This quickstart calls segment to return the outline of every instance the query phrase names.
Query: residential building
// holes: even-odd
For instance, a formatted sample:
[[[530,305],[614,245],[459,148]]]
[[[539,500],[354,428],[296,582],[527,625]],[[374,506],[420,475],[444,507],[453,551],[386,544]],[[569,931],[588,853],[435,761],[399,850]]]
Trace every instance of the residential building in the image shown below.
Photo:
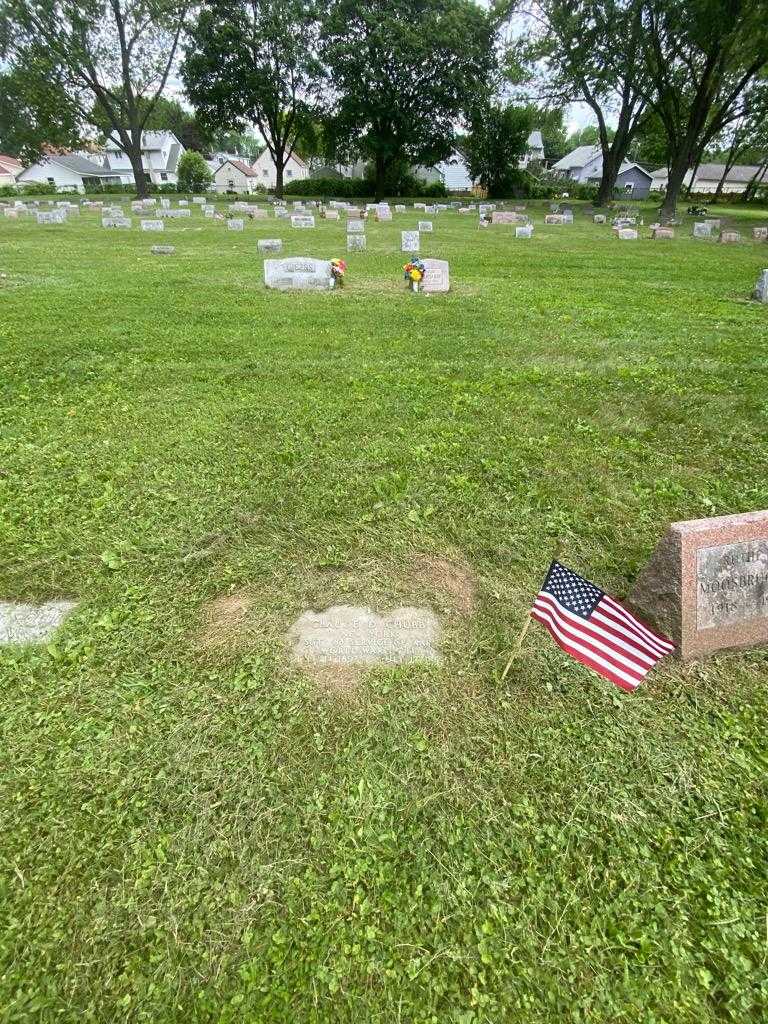
[[[243,161],[235,158],[228,159],[213,171],[213,179],[215,191],[219,193],[251,193],[256,191],[259,184],[259,178],[255,169]]]
[[[276,166],[267,147],[253,164],[251,168],[255,171],[259,183],[266,188],[274,188],[277,180]],[[286,185],[295,180],[306,180],[309,176],[309,170],[308,166],[301,157],[294,153],[288,160],[283,173],[283,184]]]
[[[33,182],[47,183],[55,190],[84,193],[86,185],[95,185],[120,183],[120,177],[118,173],[106,169],[96,162],[74,154],[63,155],[51,154],[21,171],[16,178],[18,184]]]
[[[554,176],[584,184],[598,184],[602,176],[602,149],[598,146],[580,146],[554,164],[551,169]],[[616,190],[634,198],[642,199],[647,197],[653,184],[653,175],[637,164],[625,160],[621,165],[616,182]]]
[[[532,161],[543,165],[545,161],[543,138],[540,130],[534,130],[530,134],[527,140],[527,148],[526,152],[520,160],[518,166],[524,170]]]
[[[178,162],[185,148],[171,131],[144,131],[141,139],[142,161],[146,181],[155,185],[170,184],[178,184]],[[134,175],[130,160],[120,145],[110,140],[106,144],[104,162],[105,169],[117,174],[123,184],[134,184]]]
[[[0,154],[0,186],[15,184],[17,176],[23,169],[23,165],[16,158],[2,154]]]
[[[725,164],[705,163],[697,167],[690,193],[703,194],[712,194],[716,192],[725,170]],[[760,170],[758,165],[734,165],[727,174],[721,192],[725,194],[741,194]],[[664,167],[653,172],[653,190],[666,191],[668,180],[668,170]],[[686,190],[691,183],[694,174],[693,170],[688,170],[683,183]],[[762,177],[757,180],[768,185],[768,168],[764,168]]]

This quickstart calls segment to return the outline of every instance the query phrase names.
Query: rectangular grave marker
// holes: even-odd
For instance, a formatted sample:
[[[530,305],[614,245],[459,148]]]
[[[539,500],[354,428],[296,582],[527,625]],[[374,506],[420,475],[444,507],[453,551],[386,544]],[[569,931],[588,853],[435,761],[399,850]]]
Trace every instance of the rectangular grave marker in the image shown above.
[[[257,242],[257,246],[259,253],[281,253],[283,244],[281,239],[262,239]]]
[[[309,229],[315,227],[315,219],[313,215],[291,215],[291,224],[293,228],[302,229]]]
[[[418,231],[401,231],[401,252],[420,252],[420,235]]]
[[[419,232],[424,232],[429,233],[433,232],[433,221],[418,221],[418,228]]]
[[[347,222],[347,232],[351,234],[356,233],[360,234],[365,232],[365,221],[361,219],[349,219]]]
[[[356,251],[361,251],[366,250],[366,236],[363,234],[347,234],[347,252]]]
[[[244,220],[240,218],[232,218],[227,220],[227,229],[230,231],[244,231]]]
[[[164,221],[161,219],[144,219],[140,221],[140,227],[142,231],[164,231]]]
[[[269,288],[280,290],[332,290],[335,283],[329,261],[301,257],[278,260],[264,260],[264,275],[265,285]]]
[[[768,643],[768,511],[672,523],[639,576],[628,602],[654,627],[674,639],[682,659],[701,657],[722,649]]]
[[[448,292],[450,287],[449,272],[449,265],[447,261],[441,260],[425,259],[423,262],[425,267],[424,274],[421,284],[421,291],[426,293],[443,292]]]

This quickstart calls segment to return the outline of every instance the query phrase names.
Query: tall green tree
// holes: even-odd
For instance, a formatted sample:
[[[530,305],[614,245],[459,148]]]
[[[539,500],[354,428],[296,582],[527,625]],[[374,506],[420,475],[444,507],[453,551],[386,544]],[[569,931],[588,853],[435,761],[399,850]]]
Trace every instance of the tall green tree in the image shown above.
[[[768,62],[768,24],[764,0],[644,0],[642,45],[649,76],[646,98],[663,126],[667,137],[668,159],[668,184],[661,212],[662,221],[674,217],[678,199],[687,171],[697,165],[707,146],[728,126],[743,116],[748,88]]]
[[[178,100],[159,95],[144,121],[144,130],[153,131],[170,131],[175,135],[187,150],[191,149],[201,153],[210,153],[214,136],[201,125],[196,114],[184,108]],[[109,137],[110,127],[108,118],[97,104],[91,114],[91,121],[99,127],[102,134]]]
[[[37,52],[37,61],[0,72],[0,152],[16,157],[27,163],[33,163],[42,156],[47,146],[68,148],[77,146],[81,139],[83,125],[79,110],[57,76],[57,69],[51,66],[42,52]]]
[[[613,197],[616,179],[645,111],[647,100],[642,84],[646,74],[641,38],[643,30],[642,13],[644,0],[538,0],[539,25],[543,27],[541,50],[547,65],[547,86],[550,96],[564,102],[578,100],[588,104],[596,119],[595,144],[600,146],[602,157],[601,179],[598,191],[598,203],[605,204]]]
[[[109,137],[125,151],[131,163],[138,195],[145,195],[147,190],[141,151],[141,136],[148,119],[164,89],[175,60],[188,11],[189,0],[13,0],[0,0],[0,35],[5,60],[11,69],[21,69],[47,60],[83,121],[93,123],[95,110],[108,126]],[[42,127],[55,132],[58,124],[51,110],[43,106],[38,111]]]
[[[184,152],[179,160],[178,171],[178,182],[180,191],[191,192],[205,191],[210,185],[212,180],[212,174],[204,158],[199,152],[190,149]]]
[[[471,177],[485,188],[490,198],[501,198],[511,195],[515,184],[519,177],[518,165],[527,148],[527,140],[533,125],[530,109],[497,103],[489,99],[473,107],[469,117],[470,131],[462,141],[461,147]]]
[[[206,126],[241,131],[249,124],[255,124],[263,137],[276,168],[276,194],[282,195],[284,170],[305,124],[313,118],[324,78],[324,69],[318,55],[319,9],[315,3],[298,0],[204,0],[190,29],[182,71],[187,94]]]
[[[333,103],[327,131],[331,147],[339,153],[352,150],[374,165],[376,196],[382,198],[389,169],[401,162],[429,166],[449,156],[454,145],[456,123],[475,101],[479,83],[485,83],[495,69],[494,39],[495,23],[491,16],[470,0],[329,0],[323,38],[323,52],[333,86]]]

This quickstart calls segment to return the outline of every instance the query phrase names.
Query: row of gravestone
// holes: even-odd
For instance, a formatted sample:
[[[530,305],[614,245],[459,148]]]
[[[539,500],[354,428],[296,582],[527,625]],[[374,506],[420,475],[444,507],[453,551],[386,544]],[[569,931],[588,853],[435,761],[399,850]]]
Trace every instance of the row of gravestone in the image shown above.
[[[677,654],[685,660],[705,657],[724,649],[768,644],[768,510],[744,514],[674,523],[668,529],[640,574],[625,604],[653,628],[674,641]],[[429,649],[424,640],[439,640],[439,627],[430,609],[398,608],[382,619],[370,609],[339,606],[320,613],[306,612],[290,632],[295,656],[330,663],[377,662],[374,649],[388,661],[419,660]],[[0,601],[0,644],[44,643],[77,605],[73,600],[58,600],[39,605]],[[394,635],[406,632],[409,643],[405,657],[395,656]],[[355,622],[365,627],[352,644],[343,642],[345,633]],[[367,651],[367,637],[376,642]],[[633,625],[625,632],[631,642]]]

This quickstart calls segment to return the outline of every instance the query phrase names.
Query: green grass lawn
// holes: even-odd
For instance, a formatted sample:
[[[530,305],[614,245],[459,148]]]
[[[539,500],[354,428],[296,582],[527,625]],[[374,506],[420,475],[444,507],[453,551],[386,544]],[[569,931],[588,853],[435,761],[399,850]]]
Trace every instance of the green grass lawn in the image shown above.
[[[168,222],[162,236],[102,229],[95,213],[58,227],[0,219],[0,599],[70,597],[82,602],[50,647],[1,649],[0,1022],[403,1024],[698,1024],[763,1021],[768,1013],[767,650],[726,653],[698,665],[664,661],[631,697],[569,660],[537,625],[503,686],[498,680],[558,539],[566,562],[621,598],[669,521],[767,508],[768,308],[746,301],[768,258],[768,245],[751,242],[751,224],[768,223],[768,212],[719,209],[744,232],[740,246],[692,240],[687,222],[673,242],[621,242],[577,211],[575,225],[545,227],[540,205],[530,242],[505,225],[478,232],[475,217],[439,214],[421,255],[450,259],[452,293],[433,297],[405,293],[398,235],[423,213],[367,225],[368,252],[349,255],[346,288],[326,295],[266,292],[256,239],[283,236],[285,255],[346,256],[344,221],[301,232],[279,221],[248,222],[242,235],[199,217]],[[431,605],[445,623],[444,666],[373,670],[352,686],[313,679],[288,664],[283,635],[301,610],[342,602]],[[156,242],[176,245],[172,258],[149,254]]]

